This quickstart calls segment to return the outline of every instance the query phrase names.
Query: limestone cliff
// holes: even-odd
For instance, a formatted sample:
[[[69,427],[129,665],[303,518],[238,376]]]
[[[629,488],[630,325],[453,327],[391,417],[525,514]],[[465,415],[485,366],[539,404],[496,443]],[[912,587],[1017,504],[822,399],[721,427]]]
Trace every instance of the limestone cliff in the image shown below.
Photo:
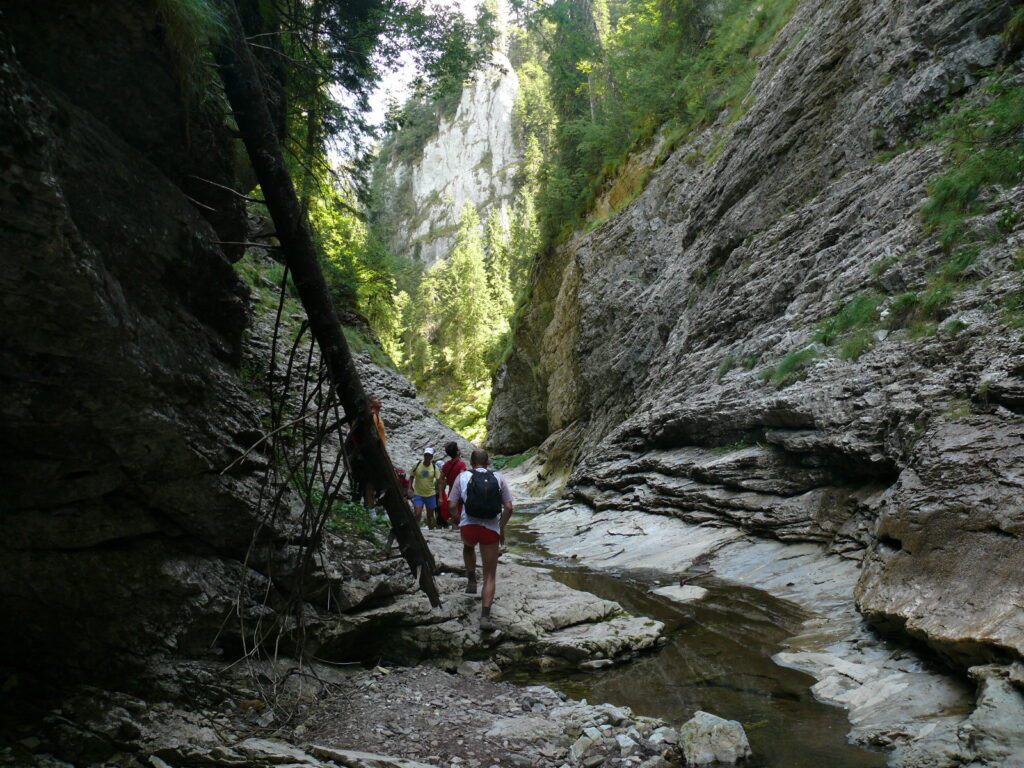
[[[984,100],[987,73],[1001,65],[1019,86],[1022,67],[1002,38],[1011,4],[958,0],[905,4],[882,0],[804,1],[760,64],[739,120],[716,123],[667,156],[636,201],[601,225],[542,256],[533,270],[531,292],[510,357],[497,374],[488,431],[491,446],[507,453],[543,442],[548,474],[571,470],[568,493],[600,509],[643,510],[716,525],[733,525],[771,537],[820,541],[863,562],[857,594],[860,610],[878,625],[924,641],[959,668],[1024,657],[1024,509],[1022,498],[1024,371],[1019,323],[1005,311],[1022,289],[1018,258],[1023,239],[1024,187],[983,189],[984,210],[972,222],[971,252],[932,322],[908,329],[890,320],[902,311],[898,300],[939,287],[950,257],[919,215],[932,183],[946,168],[947,154],[922,127],[955,98]],[[852,351],[831,343],[821,331],[859,296],[875,296],[879,318]],[[635,159],[654,167],[660,146]]]
[[[441,117],[435,134],[411,157],[387,156],[387,165],[379,172],[385,177],[380,189],[381,198],[375,206],[389,235],[392,251],[430,266],[447,256],[454,244],[461,209],[467,201],[476,205],[482,221],[493,211],[497,211],[506,225],[514,191],[514,179],[523,155],[513,132],[513,110],[518,90],[518,78],[505,52],[499,48],[494,53],[491,63],[462,90],[454,116]]]

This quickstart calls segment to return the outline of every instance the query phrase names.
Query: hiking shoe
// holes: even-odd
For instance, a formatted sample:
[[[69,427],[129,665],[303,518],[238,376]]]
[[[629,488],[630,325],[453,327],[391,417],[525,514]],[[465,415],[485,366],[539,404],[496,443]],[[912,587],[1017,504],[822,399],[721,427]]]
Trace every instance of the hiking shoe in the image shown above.
[[[475,579],[468,579],[467,584],[465,591],[466,594],[475,595],[477,592],[477,583]]]
[[[491,633],[497,631],[497,626],[490,616],[481,616],[479,625],[482,632],[485,633]]]

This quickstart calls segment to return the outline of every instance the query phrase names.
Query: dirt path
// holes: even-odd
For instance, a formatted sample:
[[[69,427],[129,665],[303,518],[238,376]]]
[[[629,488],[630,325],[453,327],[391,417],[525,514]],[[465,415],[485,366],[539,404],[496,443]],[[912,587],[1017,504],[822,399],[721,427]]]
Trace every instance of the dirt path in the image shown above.
[[[544,686],[523,687],[487,679],[478,672],[487,672],[489,664],[465,663],[459,675],[432,668],[377,669],[352,675],[337,687],[330,698],[322,701],[299,731],[300,746],[323,745],[409,758],[431,765],[476,768],[558,767],[570,761],[572,765],[643,766],[648,768],[673,764],[662,757],[674,758],[674,732],[659,721],[635,716],[627,709],[576,702]],[[569,751],[577,743],[578,761]]]

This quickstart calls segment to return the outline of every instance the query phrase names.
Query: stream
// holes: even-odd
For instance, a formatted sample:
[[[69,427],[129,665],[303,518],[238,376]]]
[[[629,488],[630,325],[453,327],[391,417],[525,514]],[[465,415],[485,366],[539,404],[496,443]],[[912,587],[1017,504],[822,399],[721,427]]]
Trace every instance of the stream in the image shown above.
[[[771,659],[806,617],[798,607],[758,590],[695,573],[687,582],[709,590],[704,599],[684,604],[649,592],[654,587],[667,585],[663,574],[592,569],[549,554],[535,542],[535,535],[526,528],[529,516],[544,511],[546,505],[518,510],[508,529],[509,552],[521,562],[548,570],[558,582],[618,602],[629,613],[651,617],[665,623],[666,645],[623,666],[595,672],[564,673],[511,672],[506,678],[520,683],[542,683],[578,699],[628,706],[639,714],[662,718],[678,727],[700,709],[744,724],[754,755],[749,768],[879,768],[886,765],[886,755],[847,743],[850,726],[845,710],[816,701],[810,690],[816,680],[805,673],[777,665]]]

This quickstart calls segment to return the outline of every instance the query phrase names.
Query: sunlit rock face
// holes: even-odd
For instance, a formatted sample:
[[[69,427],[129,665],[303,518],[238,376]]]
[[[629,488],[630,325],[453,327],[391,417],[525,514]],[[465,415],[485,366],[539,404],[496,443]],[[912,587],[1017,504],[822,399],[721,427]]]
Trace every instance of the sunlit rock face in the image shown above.
[[[455,116],[449,120],[442,120],[436,135],[426,143],[420,158],[415,163],[393,162],[386,169],[394,190],[412,203],[412,212],[396,218],[392,246],[396,252],[419,260],[429,266],[446,257],[453,246],[461,208],[467,201],[476,205],[482,221],[486,219],[492,209],[498,209],[505,223],[513,192],[513,180],[522,156],[514,140],[513,111],[519,84],[518,77],[505,53],[495,51],[492,64],[464,89]]]

